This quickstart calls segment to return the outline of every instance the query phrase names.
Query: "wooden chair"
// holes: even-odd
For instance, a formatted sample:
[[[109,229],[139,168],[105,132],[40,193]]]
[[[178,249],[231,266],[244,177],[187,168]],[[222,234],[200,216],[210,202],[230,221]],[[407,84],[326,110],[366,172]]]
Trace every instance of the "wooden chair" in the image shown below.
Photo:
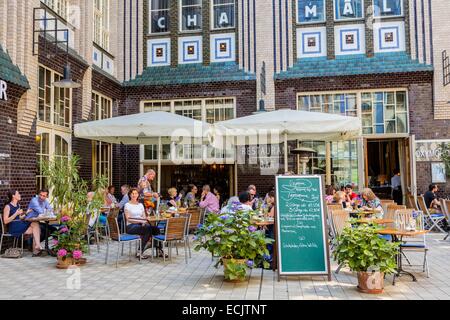
[[[109,263],[108,262],[109,246],[110,241],[117,242],[118,244],[116,263],[116,268],[118,267],[118,263],[120,252],[121,245],[123,253],[123,246],[125,243],[129,243],[129,261],[131,261],[131,244],[136,242],[136,253],[138,253],[138,247],[139,249],[139,261],[141,261],[142,251],[142,244],[140,236],[138,235],[121,234],[117,217],[118,217],[118,211],[113,210],[115,211],[111,211],[107,218],[106,232],[107,234],[107,247],[106,251],[105,264]]]
[[[418,211],[419,209],[417,205],[417,203],[414,196],[415,195],[409,194],[407,196],[407,202],[408,208],[411,208]]]
[[[429,209],[427,207],[423,196],[418,196],[418,202],[420,210],[424,213],[425,223],[430,231],[435,228],[437,228],[440,232],[445,233],[446,233],[441,227],[439,224],[445,219],[445,215],[441,213],[430,213]]]
[[[406,206],[404,205],[398,205],[394,203],[392,203],[387,205],[387,209],[385,212],[384,219],[388,219],[396,221],[395,220],[395,212],[398,210],[402,210],[406,209]],[[388,228],[394,228],[394,223],[390,223],[386,224],[387,229]],[[387,236],[386,239],[389,237],[391,236]]]
[[[202,212],[200,208],[196,207],[194,208],[189,208],[187,212],[187,213],[191,215],[191,218],[189,224],[189,232],[194,231],[198,229],[198,225],[201,224],[202,218]]]
[[[421,240],[407,241],[403,241],[400,245],[400,251],[401,255],[405,257],[407,261],[409,266],[413,266],[404,252],[424,252],[424,257],[423,264],[419,266],[421,266],[424,273],[425,271],[428,278],[429,276],[429,270],[427,256],[428,250],[429,250],[426,244],[426,234],[424,234]],[[415,213],[419,215],[418,219],[413,217],[413,209],[401,209],[395,211],[395,219],[398,223],[400,229],[405,229],[411,219],[415,219],[421,222],[417,225],[416,223],[416,230],[424,230],[424,216],[422,212],[418,211]]]
[[[334,233],[332,225],[332,221],[331,215],[333,211],[339,210],[343,210],[343,206],[340,204],[327,204],[327,223],[329,231],[330,241],[331,239],[331,245],[333,245],[333,239],[334,239],[336,235]]]
[[[340,234],[341,234],[345,227],[351,227],[351,225],[349,222],[350,217],[350,213],[348,211],[344,210],[335,210],[331,212],[331,217],[333,232],[336,238],[335,238],[337,243],[337,239]],[[340,270],[344,265],[344,263],[343,263],[338,266],[338,267],[334,273],[338,274]]]
[[[387,206],[390,204],[397,204],[393,201],[395,200],[380,200],[383,211],[385,214],[387,211]]]
[[[168,219],[164,235],[160,235],[153,237],[152,246],[152,253],[154,249],[154,242],[162,242],[162,247],[163,253],[165,248],[167,245],[169,252],[169,258],[171,261],[171,249],[173,245],[178,241],[184,241],[186,232],[186,217],[179,217],[175,218]],[[184,246],[185,252],[185,259],[187,264],[187,250],[186,245]],[[163,255],[164,263],[166,259],[164,252]],[[152,258],[153,260],[153,253]]]

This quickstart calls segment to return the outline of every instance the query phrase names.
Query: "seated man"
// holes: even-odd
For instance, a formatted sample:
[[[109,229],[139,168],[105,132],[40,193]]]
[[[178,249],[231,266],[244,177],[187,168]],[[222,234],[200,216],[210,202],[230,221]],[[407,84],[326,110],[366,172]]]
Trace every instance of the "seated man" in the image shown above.
[[[35,218],[45,213],[45,211],[52,212],[53,208],[48,200],[49,191],[46,189],[41,189],[38,195],[33,198],[32,199],[29,204],[27,218]],[[41,223],[41,241],[45,240],[45,225]],[[58,228],[49,224],[48,230],[49,234],[54,233]]]
[[[250,193],[248,192],[242,192],[239,196],[239,200],[241,204],[241,205],[239,209],[243,211],[253,211],[252,204],[252,197]]]
[[[431,184],[430,186],[429,184],[429,189],[424,195],[424,197],[425,203],[428,209],[432,209],[434,213],[440,213],[441,211],[440,204],[438,199],[436,193],[439,190],[437,185],[435,184]]]

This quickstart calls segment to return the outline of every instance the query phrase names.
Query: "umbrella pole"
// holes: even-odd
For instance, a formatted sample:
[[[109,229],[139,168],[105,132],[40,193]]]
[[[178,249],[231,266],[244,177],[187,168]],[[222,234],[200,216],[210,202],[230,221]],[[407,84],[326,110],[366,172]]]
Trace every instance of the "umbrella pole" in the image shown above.
[[[157,190],[158,194],[161,194],[161,173],[162,175],[161,168],[161,164],[162,146],[162,141],[160,136],[158,139],[158,165],[157,172],[158,170],[157,177],[157,185],[158,183]],[[158,201],[158,206],[157,206],[159,209],[160,198],[159,196]]]
[[[284,165],[285,173],[289,172],[288,171],[288,146],[287,133],[284,133]]]

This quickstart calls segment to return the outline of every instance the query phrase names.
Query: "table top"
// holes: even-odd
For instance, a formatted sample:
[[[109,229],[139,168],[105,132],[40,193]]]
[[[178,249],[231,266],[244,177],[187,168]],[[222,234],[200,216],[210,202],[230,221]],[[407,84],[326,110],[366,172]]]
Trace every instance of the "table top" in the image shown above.
[[[381,224],[385,224],[394,223],[394,220],[392,219],[385,219],[363,218],[356,221],[359,223],[370,223]]]
[[[366,210],[368,211],[363,210],[357,211],[358,210],[353,210],[349,212],[352,214],[359,215],[363,216],[361,215],[371,215],[376,214],[382,212],[379,210]]]
[[[34,217],[36,218],[32,218],[24,219],[24,221],[31,222],[50,222],[59,220],[55,217]]]
[[[425,234],[429,232],[429,230],[421,230],[411,231],[403,230],[392,228],[389,228],[385,229],[377,230],[377,233],[384,235],[406,236],[412,237]]]
[[[274,220],[263,220],[261,221],[254,221],[254,224],[258,226],[263,226],[274,225]]]

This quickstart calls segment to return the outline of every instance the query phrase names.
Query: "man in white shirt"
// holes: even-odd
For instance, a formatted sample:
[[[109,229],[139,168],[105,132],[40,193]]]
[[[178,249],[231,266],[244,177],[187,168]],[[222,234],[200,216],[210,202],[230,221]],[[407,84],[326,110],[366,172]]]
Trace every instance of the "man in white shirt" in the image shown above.
[[[239,200],[241,204],[240,208],[239,209],[243,211],[253,211],[252,204],[251,196],[249,192],[242,192],[239,196]]]
[[[397,168],[394,172],[394,176],[391,178],[392,196],[393,200],[399,205],[403,205],[403,195],[401,185],[401,181],[400,172]]]

